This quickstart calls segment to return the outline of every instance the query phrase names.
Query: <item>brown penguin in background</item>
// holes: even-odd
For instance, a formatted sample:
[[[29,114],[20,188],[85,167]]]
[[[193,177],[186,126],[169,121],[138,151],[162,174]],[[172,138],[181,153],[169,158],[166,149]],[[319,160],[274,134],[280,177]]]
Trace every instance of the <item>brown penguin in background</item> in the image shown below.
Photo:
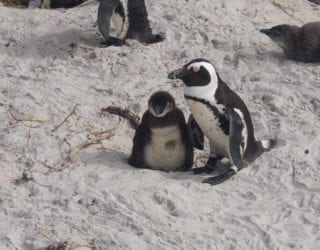
[[[275,26],[269,29],[261,29],[260,32],[268,36],[282,48],[287,58],[298,61],[308,63],[313,63],[320,62],[320,22],[310,22],[300,27],[293,25],[288,25],[286,24]]]

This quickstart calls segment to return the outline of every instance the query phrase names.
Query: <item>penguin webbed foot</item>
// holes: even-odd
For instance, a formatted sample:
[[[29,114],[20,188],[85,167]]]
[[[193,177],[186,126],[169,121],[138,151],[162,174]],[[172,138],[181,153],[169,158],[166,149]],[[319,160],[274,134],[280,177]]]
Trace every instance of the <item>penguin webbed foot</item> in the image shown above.
[[[192,171],[194,175],[198,175],[204,173],[210,173],[214,171],[216,169],[211,168],[207,166],[203,166],[205,167],[200,167],[191,169],[190,171]]]
[[[175,170],[173,171],[177,172],[187,172],[191,169],[183,167]]]
[[[195,176],[196,175],[204,173],[210,173],[216,170],[216,165],[218,161],[219,160],[222,158],[218,157],[209,156],[209,160],[208,158],[206,165],[203,167],[191,169],[191,170]]]
[[[231,168],[226,171],[222,173],[217,176],[207,178],[202,181],[202,183],[206,183],[211,185],[213,185],[211,186],[220,184],[235,175],[238,172],[233,168]]]
[[[161,42],[165,39],[165,36],[163,34],[159,33],[155,34],[153,34],[145,40],[145,43],[149,44]]]
[[[106,41],[100,43],[100,44],[102,47],[117,46],[122,46],[124,44],[124,40],[122,40],[118,38],[113,37],[109,37],[109,38],[105,40]]]

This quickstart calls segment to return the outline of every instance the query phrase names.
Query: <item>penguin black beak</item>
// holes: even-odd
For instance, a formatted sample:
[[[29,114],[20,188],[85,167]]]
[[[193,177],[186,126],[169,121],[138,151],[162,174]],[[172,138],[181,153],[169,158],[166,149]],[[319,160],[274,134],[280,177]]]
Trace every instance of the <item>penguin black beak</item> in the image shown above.
[[[269,36],[270,32],[270,29],[261,29],[260,32],[264,34]]]
[[[155,113],[158,115],[162,114],[164,110],[164,107],[160,106],[155,106],[154,109]]]
[[[175,70],[170,73],[169,72],[168,78],[171,79],[183,79],[188,75],[189,71],[185,68],[182,68]]]

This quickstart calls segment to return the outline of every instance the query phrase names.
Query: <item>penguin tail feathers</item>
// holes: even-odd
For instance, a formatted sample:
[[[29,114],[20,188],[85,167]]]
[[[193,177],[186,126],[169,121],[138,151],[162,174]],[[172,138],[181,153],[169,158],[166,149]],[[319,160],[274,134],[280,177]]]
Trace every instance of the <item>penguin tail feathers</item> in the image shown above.
[[[264,152],[267,151],[269,151],[275,148],[283,146],[286,144],[284,140],[281,140],[277,138],[275,139],[268,139],[262,140],[257,143],[259,143],[261,147]]]
[[[276,141],[272,139],[267,139],[269,140],[262,140],[260,141],[260,145],[261,145],[263,150],[265,151],[269,151],[270,150],[276,145]]]

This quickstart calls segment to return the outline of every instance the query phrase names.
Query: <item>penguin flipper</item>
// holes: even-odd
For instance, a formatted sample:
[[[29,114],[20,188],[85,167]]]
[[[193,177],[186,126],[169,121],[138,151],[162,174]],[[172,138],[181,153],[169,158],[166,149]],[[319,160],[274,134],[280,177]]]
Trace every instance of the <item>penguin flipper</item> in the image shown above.
[[[211,185],[217,185],[225,181],[235,175],[239,169],[241,169],[242,158],[240,149],[242,140],[242,130],[244,126],[242,121],[240,115],[230,107],[226,105],[226,109],[229,121],[229,148],[231,161],[233,165],[229,169],[222,173],[217,176],[206,178],[202,183],[207,183]]]
[[[204,135],[201,129],[192,115],[191,113],[188,120],[188,128],[192,143],[194,147],[200,150],[203,150],[204,148]]]
[[[111,18],[116,7],[120,4],[120,0],[100,0],[100,2],[98,10],[98,25],[100,33],[101,33],[106,40],[110,39],[109,38],[110,26]]]
[[[132,166],[136,168],[149,168],[145,165],[144,160],[144,148],[146,144],[150,139],[150,130],[148,125],[149,113],[145,112],[142,118],[141,122],[136,130],[133,140],[133,145],[132,152],[128,160],[128,163]]]
[[[239,114],[231,108],[227,106],[226,108],[229,119],[229,148],[232,164],[239,168],[240,168],[241,163],[242,159],[241,152],[242,132],[242,130],[244,127],[242,120]]]
[[[177,110],[177,116],[179,121],[179,127],[181,131],[182,139],[186,149],[186,153],[184,165],[183,167],[178,170],[180,171],[188,171],[191,167],[192,169],[194,158],[194,150],[192,141],[187,124],[186,123],[184,115],[182,111],[181,110]]]

